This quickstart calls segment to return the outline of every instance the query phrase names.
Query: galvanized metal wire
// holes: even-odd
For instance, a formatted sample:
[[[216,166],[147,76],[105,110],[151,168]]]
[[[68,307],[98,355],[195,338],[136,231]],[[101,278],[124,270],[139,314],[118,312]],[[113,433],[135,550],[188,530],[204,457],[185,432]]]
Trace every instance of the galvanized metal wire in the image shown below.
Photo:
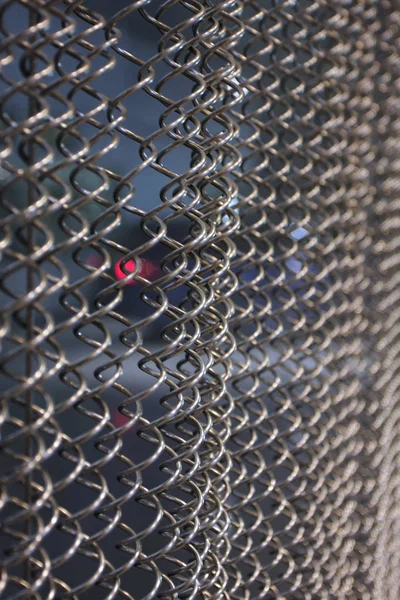
[[[400,595],[400,445],[400,345],[399,144],[400,8],[395,0],[120,0],[0,0],[0,112],[0,370],[0,596],[5,600],[84,599],[397,600]]]

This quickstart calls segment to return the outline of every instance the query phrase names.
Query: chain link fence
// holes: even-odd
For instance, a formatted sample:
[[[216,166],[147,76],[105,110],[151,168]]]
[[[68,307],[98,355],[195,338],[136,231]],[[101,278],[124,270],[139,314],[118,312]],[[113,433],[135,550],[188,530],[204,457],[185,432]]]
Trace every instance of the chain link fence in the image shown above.
[[[398,600],[400,596],[400,46],[400,5],[394,0],[0,0],[0,108],[0,368],[0,595],[3,600],[259,600]]]

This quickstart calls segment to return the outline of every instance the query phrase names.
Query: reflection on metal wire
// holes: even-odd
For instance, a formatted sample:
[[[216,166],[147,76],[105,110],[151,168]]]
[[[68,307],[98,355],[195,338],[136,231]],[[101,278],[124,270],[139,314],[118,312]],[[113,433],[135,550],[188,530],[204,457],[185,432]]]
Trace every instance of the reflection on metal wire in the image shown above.
[[[330,1],[324,0],[183,0],[116,2],[111,19],[92,0],[0,0],[0,114],[0,296],[1,300],[0,511],[0,596],[6,600],[39,599],[318,599],[397,600],[400,593],[399,444],[399,300],[398,251],[400,11],[391,0]]]

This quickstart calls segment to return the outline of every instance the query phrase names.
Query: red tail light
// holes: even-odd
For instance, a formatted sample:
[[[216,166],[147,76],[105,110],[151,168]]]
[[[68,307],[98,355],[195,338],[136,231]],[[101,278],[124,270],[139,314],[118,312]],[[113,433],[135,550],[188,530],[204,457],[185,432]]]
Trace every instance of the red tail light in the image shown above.
[[[146,259],[140,259],[140,268],[137,274],[146,279],[150,280],[154,279],[157,274],[159,270],[158,266],[151,261]],[[125,272],[122,269],[121,264],[124,259],[120,259],[114,266],[114,274],[118,280],[124,280],[127,276],[125,273],[132,273],[137,265],[133,259],[129,260],[125,263],[124,268]],[[136,284],[137,282],[134,278],[127,283],[127,285]]]
[[[117,410],[116,410],[113,415],[112,419],[113,425],[117,428],[121,427],[126,424],[130,422],[130,419],[126,416],[122,414]],[[133,427],[128,428],[126,432],[125,433],[134,429],[134,425],[131,426]]]

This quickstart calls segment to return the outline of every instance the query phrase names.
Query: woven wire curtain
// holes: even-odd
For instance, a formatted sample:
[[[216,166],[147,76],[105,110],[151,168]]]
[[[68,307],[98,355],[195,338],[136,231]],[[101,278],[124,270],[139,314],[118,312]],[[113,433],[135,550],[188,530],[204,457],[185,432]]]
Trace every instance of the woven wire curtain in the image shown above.
[[[0,595],[3,600],[259,600],[399,600],[400,584],[400,5],[394,0],[0,0],[0,395]]]

